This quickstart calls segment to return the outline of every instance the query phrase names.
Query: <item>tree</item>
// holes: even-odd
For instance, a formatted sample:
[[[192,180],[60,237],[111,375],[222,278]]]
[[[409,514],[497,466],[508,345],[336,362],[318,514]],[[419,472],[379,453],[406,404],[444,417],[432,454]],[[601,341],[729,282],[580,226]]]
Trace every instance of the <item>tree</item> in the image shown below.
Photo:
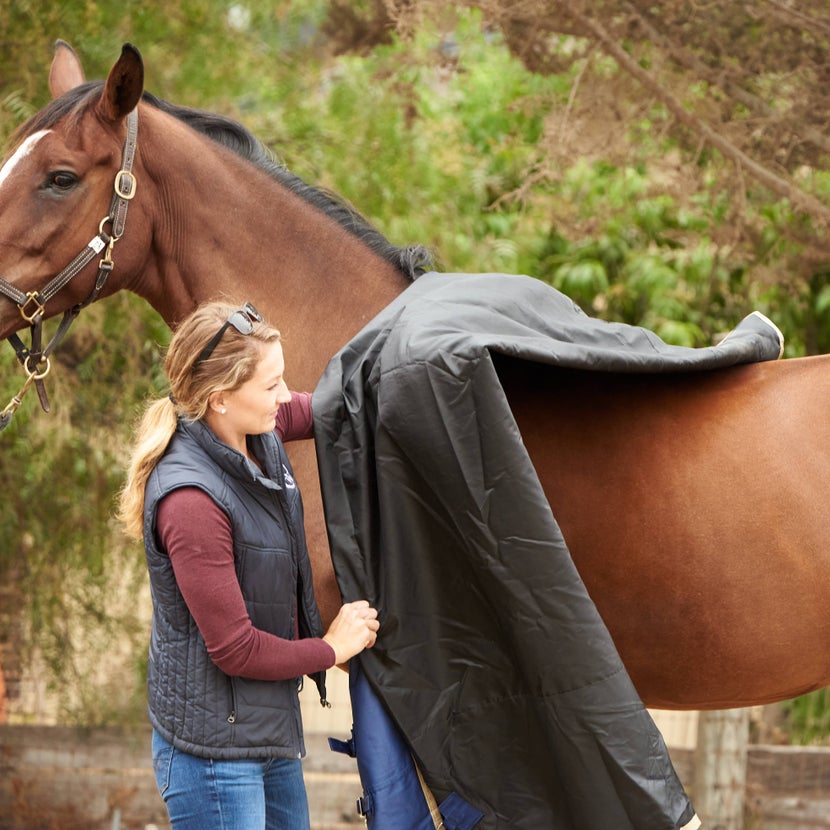
[[[829,350],[828,325],[830,243],[825,232],[830,214],[830,178],[828,167],[830,141],[822,128],[830,109],[825,58],[830,40],[830,21],[825,4],[814,0],[797,5],[770,0],[726,4],[648,3],[641,0],[607,0],[601,3],[490,0],[452,4],[454,8],[480,8],[486,24],[502,34],[507,45],[534,73],[568,75],[573,80],[566,104],[551,111],[551,122],[540,141],[538,163],[528,171],[530,180],[554,180],[562,174],[559,162],[586,147],[585,132],[596,131],[601,117],[608,140],[601,157],[611,162],[615,152],[631,153],[631,142],[644,142],[648,157],[668,156],[672,145],[680,150],[686,188],[694,188],[695,195],[728,204],[713,234],[713,242],[753,268],[753,285],[763,279],[769,311],[804,333],[810,353]],[[450,13],[446,4],[431,0],[387,0],[383,15],[391,16],[398,30],[408,37],[428,20],[438,20]],[[526,181],[514,194],[524,198],[529,187]],[[628,144],[613,140],[622,133],[629,138]]]

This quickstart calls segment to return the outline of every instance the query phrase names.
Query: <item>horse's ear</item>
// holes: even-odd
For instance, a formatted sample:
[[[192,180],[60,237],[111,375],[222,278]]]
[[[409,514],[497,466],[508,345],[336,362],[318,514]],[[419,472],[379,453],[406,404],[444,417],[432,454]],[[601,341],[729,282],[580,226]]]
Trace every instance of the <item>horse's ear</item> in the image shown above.
[[[98,110],[103,117],[111,122],[120,121],[135,108],[141,98],[144,87],[144,68],[140,53],[132,44],[124,43],[119,59],[110,71],[106,81],[101,99],[98,105]]]
[[[49,74],[49,87],[53,99],[57,98],[66,92],[86,82],[85,74],[78,56],[69,44],[59,38],[55,45],[55,52]]]

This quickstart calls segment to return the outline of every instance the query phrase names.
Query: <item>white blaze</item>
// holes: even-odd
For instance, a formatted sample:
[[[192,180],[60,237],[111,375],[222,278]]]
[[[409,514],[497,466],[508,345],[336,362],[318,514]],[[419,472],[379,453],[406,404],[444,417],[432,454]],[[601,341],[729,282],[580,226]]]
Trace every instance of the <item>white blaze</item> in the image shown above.
[[[0,188],[11,174],[13,170],[32,150],[39,140],[48,134],[49,130],[42,130],[28,137],[17,149],[13,154],[0,169]]]

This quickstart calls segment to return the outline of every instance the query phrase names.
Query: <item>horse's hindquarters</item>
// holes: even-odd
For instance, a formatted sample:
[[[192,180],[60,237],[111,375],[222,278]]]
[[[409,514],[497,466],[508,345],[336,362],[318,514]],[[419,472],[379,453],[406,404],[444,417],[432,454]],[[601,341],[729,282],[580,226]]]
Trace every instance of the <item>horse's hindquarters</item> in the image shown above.
[[[617,375],[567,370],[497,357],[497,368],[526,446],[580,574],[609,629],[645,704],[670,708],[728,708],[790,697],[830,681],[830,625],[826,612],[830,598],[825,541],[830,534],[830,512],[822,507],[830,480],[830,466],[823,451],[830,439],[826,407],[830,386],[830,363],[818,358],[747,366],[713,372],[664,375]]]

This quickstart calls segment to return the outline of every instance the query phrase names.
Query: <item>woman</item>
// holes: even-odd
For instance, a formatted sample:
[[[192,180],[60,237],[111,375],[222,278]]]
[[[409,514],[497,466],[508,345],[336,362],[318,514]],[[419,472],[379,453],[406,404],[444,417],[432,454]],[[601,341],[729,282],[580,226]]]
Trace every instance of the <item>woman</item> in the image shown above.
[[[154,612],[148,671],[149,713],[153,729],[153,756],[156,778],[175,830],[308,829],[309,817],[300,759],[305,754],[297,689],[304,674],[314,677],[325,705],[324,671],[374,645],[378,629],[377,613],[365,600],[345,604],[324,636],[314,598],[304,532],[301,500],[280,438],[305,437],[310,425],[310,396],[293,397],[286,387],[280,334],[249,303],[240,308],[210,302],[184,320],[173,335],[164,364],[171,395],[151,404],[142,419],[119,512],[130,535],[144,538]]]

